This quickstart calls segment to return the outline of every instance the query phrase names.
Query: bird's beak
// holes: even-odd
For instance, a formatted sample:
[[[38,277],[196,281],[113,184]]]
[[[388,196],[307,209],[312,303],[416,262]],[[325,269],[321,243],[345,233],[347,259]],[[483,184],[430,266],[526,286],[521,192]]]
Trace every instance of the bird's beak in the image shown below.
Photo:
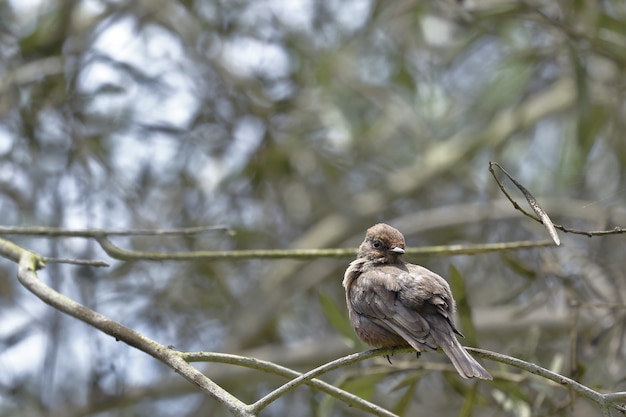
[[[405,250],[403,248],[399,247],[395,247],[391,249],[390,248],[390,252],[392,252],[398,254],[404,254],[405,252]]]

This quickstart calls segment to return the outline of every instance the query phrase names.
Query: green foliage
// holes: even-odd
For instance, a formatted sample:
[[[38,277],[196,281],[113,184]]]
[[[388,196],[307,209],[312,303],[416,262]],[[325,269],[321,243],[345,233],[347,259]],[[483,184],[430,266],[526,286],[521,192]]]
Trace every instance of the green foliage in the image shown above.
[[[472,319],[472,310],[467,295],[465,283],[458,269],[451,265],[450,264],[449,275],[451,288],[455,297],[460,326],[465,337],[464,344],[471,346],[478,346],[477,332]]]
[[[348,340],[352,341],[352,344],[357,346],[361,345],[361,343],[356,336],[349,320],[345,306],[338,306],[330,296],[323,292],[319,292],[319,300],[325,316],[332,326],[343,336]]]
[[[394,387],[395,390],[406,387],[405,391],[397,402],[392,409],[393,412],[399,415],[406,415],[407,412],[413,401],[415,397],[418,383],[422,376],[423,376],[421,372],[414,372],[405,378],[399,383]]]

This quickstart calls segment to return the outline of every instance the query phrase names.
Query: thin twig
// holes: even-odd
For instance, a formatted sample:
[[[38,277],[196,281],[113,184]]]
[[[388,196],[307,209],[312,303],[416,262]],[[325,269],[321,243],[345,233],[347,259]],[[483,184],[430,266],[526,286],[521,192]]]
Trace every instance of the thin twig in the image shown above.
[[[103,261],[84,260],[78,259],[58,258],[54,258],[44,257],[43,259],[45,263],[61,263],[77,265],[81,265],[97,267],[107,267],[110,265]]]
[[[595,302],[587,302],[575,300],[570,300],[570,306],[574,307],[595,308],[618,309],[626,309],[626,304],[622,303]]]
[[[496,162],[489,162],[489,170],[497,181],[500,188],[505,194],[511,200],[502,183],[498,181],[492,166],[497,166],[514,184],[522,193],[537,216],[539,216],[539,220],[546,228],[549,234],[557,246],[560,245],[560,239],[555,229],[555,227],[548,215],[539,204],[532,194],[520,183],[513,177],[501,166]],[[521,209],[518,204],[517,207]]]
[[[544,225],[550,229],[548,225],[542,221],[543,217],[541,218],[529,213],[525,210],[513,199],[495,173],[493,169],[494,165],[501,169],[522,192],[528,200],[526,193],[530,194],[528,191],[496,162],[489,162],[489,170],[501,190],[505,196],[511,203],[515,209],[519,211],[524,215]],[[626,233],[626,228],[617,226],[610,230],[590,231],[568,228],[562,225],[554,223],[550,220],[549,224],[555,229],[558,229],[566,233],[584,235],[588,237],[621,234]],[[534,206],[529,199],[529,203],[535,210],[535,204]],[[534,196],[532,199],[538,208]],[[552,231],[550,233],[552,236]]]

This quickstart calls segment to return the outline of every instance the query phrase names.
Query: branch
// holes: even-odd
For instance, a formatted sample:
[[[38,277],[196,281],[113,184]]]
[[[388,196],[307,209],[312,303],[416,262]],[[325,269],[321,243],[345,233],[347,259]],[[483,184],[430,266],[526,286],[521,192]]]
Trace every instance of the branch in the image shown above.
[[[482,349],[465,347],[467,351],[479,357],[512,366],[554,382],[598,404],[605,416],[611,415],[608,409],[612,408],[621,412],[626,412],[626,407],[619,403],[626,400],[626,392],[618,392],[603,394],[567,377],[548,370],[538,365],[521,360],[513,357]],[[414,348],[405,347],[401,348],[391,348],[375,349],[353,354],[334,360],[297,377],[270,393],[250,406],[252,411],[257,413],[281,396],[302,384],[310,382],[313,378],[343,366],[349,365],[366,359],[398,353],[414,352]]]
[[[594,308],[615,309],[626,309],[626,304],[622,303],[597,302],[587,302],[576,300],[570,300],[570,307]]]
[[[328,258],[350,258],[355,256],[357,249],[349,248],[303,249],[272,249],[250,250],[172,252],[142,251],[126,250],[114,244],[108,237],[113,236],[152,235],[184,235],[195,234],[210,231],[224,231],[231,235],[235,234],[235,230],[219,225],[174,229],[134,229],[113,231],[100,229],[69,229],[42,227],[0,227],[0,234],[34,235],[54,237],[82,237],[95,239],[109,256],[115,259],[127,261],[146,260],[162,261],[167,260],[175,261],[208,260],[231,261],[245,259],[271,259],[292,258],[303,259]],[[486,253],[549,246],[553,244],[547,240],[539,241],[520,241],[480,244],[431,246],[406,249],[407,255],[422,256],[429,255],[439,256]],[[68,263],[72,264],[96,266],[109,266],[105,262],[98,261],[46,258],[46,262]]]
[[[508,194],[502,184],[497,179],[493,170],[494,165],[498,167],[517,187],[525,197],[528,203],[539,218],[539,220],[547,229],[549,234],[558,247],[560,244],[560,239],[557,234],[553,223],[546,212],[541,207],[531,193],[524,187],[503,168],[497,162],[489,162],[489,169],[503,192],[508,198]],[[521,211],[521,208],[518,204],[517,206]]]
[[[393,348],[384,348],[382,349],[375,349],[349,355],[335,360],[322,365],[293,379],[265,396],[249,406],[252,412],[258,413],[286,393],[318,376],[331,371],[340,367],[345,366],[374,357],[393,354],[394,352],[413,351],[412,347],[403,349]],[[386,415],[395,415],[390,413]]]
[[[43,257],[44,263],[64,263],[68,264],[88,266],[99,267],[107,267],[110,265],[103,261],[85,260],[77,259],[59,258],[55,258]]]
[[[626,393],[622,392],[603,394],[565,376],[556,373],[534,364],[513,357],[482,349],[466,347],[466,350],[476,356],[516,367],[530,373],[537,375],[554,382],[598,404],[603,412],[603,415],[609,416],[609,406],[621,412],[626,412],[626,407],[617,402],[626,399]]]
[[[30,252],[16,244],[7,240],[0,238],[0,256],[10,260],[18,264],[25,253],[33,254],[35,253]],[[40,269],[44,267],[45,263],[43,258],[40,258],[36,265],[36,269]]]
[[[24,252],[30,252],[25,249],[9,241],[0,238],[0,255],[17,263],[19,262]],[[38,269],[40,269],[44,267],[46,263],[65,263],[79,265],[85,265],[99,267],[109,267],[107,263],[101,261],[83,260],[71,259],[57,258],[39,257]]]
[[[308,259],[322,257],[353,257],[356,253],[356,249],[313,249],[291,250],[281,250],[279,249],[212,251],[170,252],[142,251],[136,251],[123,249],[115,245],[108,239],[104,237],[97,237],[96,239],[106,253],[113,258],[120,260],[130,261],[137,260],[155,260],[160,261],[165,260],[178,261],[201,260],[216,260],[227,261],[245,259],[261,258],[268,259],[293,258]]]
[[[325,257],[330,258],[350,258],[355,256],[357,249],[349,248],[327,249],[243,250],[217,251],[169,252],[133,251],[123,249],[113,244],[110,240],[100,236],[97,240],[107,254],[113,258],[121,260],[159,260],[185,261],[192,260],[213,260],[228,261],[257,258],[270,259],[288,258],[309,259]],[[523,241],[468,245],[451,245],[410,248],[406,248],[407,255],[437,255],[472,254],[550,246],[554,244],[548,240],[540,241]]]
[[[181,358],[188,362],[212,362],[236,365],[263,371],[287,378],[295,378],[302,377],[302,374],[293,370],[271,362],[252,358],[229,354],[210,352],[177,352]],[[393,417],[397,415],[381,407],[325,382],[314,378],[309,379],[303,379],[303,383],[313,387],[344,402],[348,405],[371,413],[378,416]]]
[[[214,225],[212,226],[202,226],[185,228],[169,229],[134,229],[116,230],[94,229],[69,229],[50,227],[0,227],[0,234],[31,235],[40,235],[54,237],[88,237],[111,236],[133,236],[146,235],[150,236],[161,235],[187,235],[215,231],[220,231],[232,235],[236,232],[228,226],[224,225]]]
[[[47,304],[60,311],[84,322],[112,336],[117,340],[122,341],[154,357],[167,365],[186,379],[200,388],[226,407],[237,416],[246,417],[252,417],[253,413],[249,411],[248,406],[229,393],[186,362],[175,352],[165,346],[90,309],[57,292],[43,283],[37,276],[35,270],[43,268],[44,258],[0,238],[0,255],[18,261],[18,279],[21,284]]]
[[[594,231],[587,231],[568,228],[562,225],[554,224],[549,218],[547,214],[538,204],[532,195],[516,180],[496,162],[489,162],[489,170],[503,193],[512,204],[515,209],[519,211],[524,215],[542,224],[544,224],[553,238],[556,236],[555,242],[559,242],[554,229],[558,229],[566,233],[578,234],[588,236],[588,237],[609,235],[626,233],[626,228],[617,226],[610,230]],[[535,212],[539,217],[533,215],[524,210],[510,195],[502,183],[497,177],[493,169],[494,165],[498,167],[522,192]]]

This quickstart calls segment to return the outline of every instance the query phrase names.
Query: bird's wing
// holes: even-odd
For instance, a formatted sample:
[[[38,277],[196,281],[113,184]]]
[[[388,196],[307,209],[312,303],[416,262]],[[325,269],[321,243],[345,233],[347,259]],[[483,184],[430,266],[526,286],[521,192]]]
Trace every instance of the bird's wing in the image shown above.
[[[398,282],[401,288],[400,295],[402,303],[412,310],[422,311],[429,314],[429,317],[436,317],[440,316],[445,319],[443,324],[449,325],[454,332],[463,337],[461,332],[456,328],[453,318],[456,306],[449,285],[445,279],[433,272],[421,266],[412,264],[405,264],[407,268],[407,273],[398,275]]]
[[[363,272],[360,276],[356,291],[351,299],[353,310],[365,316],[380,326],[399,335],[417,350],[427,349],[436,349],[437,345],[431,337],[431,327],[421,314],[403,303],[400,296],[402,288],[397,278],[402,271],[389,271],[385,268],[378,268]]]

